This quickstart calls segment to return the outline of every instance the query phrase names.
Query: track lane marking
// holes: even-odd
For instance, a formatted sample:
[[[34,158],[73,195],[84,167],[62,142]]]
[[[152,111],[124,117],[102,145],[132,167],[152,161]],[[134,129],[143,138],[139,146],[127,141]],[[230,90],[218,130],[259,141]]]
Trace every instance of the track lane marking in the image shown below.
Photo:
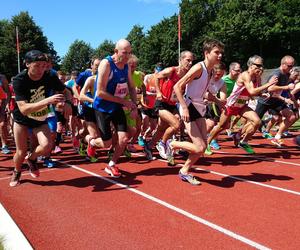
[[[123,184],[90,171],[74,165],[71,165],[64,163],[63,164],[77,170],[88,174],[106,181],[118,186],[126,189],[129,191],[139,195],[152,201],[170,209],[191,219],[202,224],[207,226],[228,236],[244,243],[257,249],[264,250],[269,250],[271,249],[261,244],[251,240],[234,232],[208,221],[198,216],[192,214],[171,204],[164,201],[160,199],[133,188],[127,185]]]
[[[207,169],[199,168],[200,167],[195,167],[196,170],[198,170],[217,175],[230,178],[255,185],[256,185],[272,189],[300,196],[300,192],[271,185],[261,183],[230,175],[225,174]],[[52,168],[50,169],[46,169],[41,171],[41,173],[56,170],[60,169],[58,168]],[[68,166],[72,166],[63,162],[58,159],[52,159],[62,164],[66,165]],[[4,177],[0,178],[0,181],[9,179],[12,177],[8,176],[10,177]],[[142,156],[144,155],[139,153],[134,153],[131,155]],[[228,152],[218,151],[216,151],[221,153],[222,154],[229,154]],[[180,164],[175,164],[177,165],[173,167],[181,167],[184,165]],[[255,158],[252,156],[238,155],[244,157]],[[167,162],[166,160],[160,159],[155,159],[162,162]],[[22,172],[22,176],[26,176],[31,174],[25,173],[24,175]],[[289,164],[289,162],[283,162],[281,163]],[[296,164],[299,165],[300,167],[300,164]]]
[[[275,159],[262,156],[248,155],[237,154],[233,154],[229,152],[222,151],[216,150],[218,151],[213,150],[214,154],[220,154],[236,156],[241,157],[247,158],[251,158],[260,160],[270,162],[282,163],[283,164],[296,166],[300,167],[300,165],[299,163],[295,163],[286,161],[278,160]]]

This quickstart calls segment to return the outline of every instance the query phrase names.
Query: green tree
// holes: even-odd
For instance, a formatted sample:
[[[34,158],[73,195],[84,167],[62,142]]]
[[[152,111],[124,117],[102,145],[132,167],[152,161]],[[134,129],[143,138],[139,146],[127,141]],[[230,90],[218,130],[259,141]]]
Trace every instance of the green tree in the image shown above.
[[[87,43],[81,40],[75,40],[71,45],[67,53],[63,59],[61,65],[61,69],[66,72],[70,72],[74,70],[76,70],[80,72],[85,70],[85,69],[90,67],[90,62],[94,52],[93,48]]]
[[[126,39],[130,42],[132,46],[132,50],[135,55],[139,58],[142,57],[141,50],[142,52],[142,43],[145,37],[145,35],[143,32],[143,27],[139,25],[134,25],[130,32],[129,33]]]
[[[177,24],[177,15],[173,15],[172,17],[168,18],[164,18],[161,22],[156,25],[152,26],[141,43],[140,55],[142,55],[140,58],[140,66],[144,71],[148,72],[152,72],[155,64],[158,62],[162,62],[165,66],[176,65],[178,61]]]
[[[104,42],[99,45],[95,50],[94,55],[100,58],[104,58],[109,55],[112,55],[114,52],[115,44],[110,40],[104,40]]]
[[[37,49],[43,52],[53,54],[56,63],[59,59],[55,50],[52,43],[48,41],[47,37],[44,36],[41,28],[35,23],[33,19],[28,12],[21,12],[17,15],[13,16],[11,20],[1,20],[0,25],[1,34],[0,37],[0,71],[10,77],[18,73],[16,44],[16,27],[18,27],[19,34],[20,50],[20,55],[21,63],[24,58],[25,53],[33,49]]]
[[[223,2],[222,6],[219,10],[216,20],[211,23],[211,29],[208,35],[213,36],[224,42],[226,46],[225,53],[227,62],[239,60],[244,65],[250,55],[259,54],[265,59],[265,63],[267,67],[272,67],[277,66],[282,56],[286,54],[290,54],[299,58],[299,34],[300,29],[299,24],[300,20],[298,4],[299,6],[299,0],[289,1],[281,0],[277,1],[259,0],[246,0],[242,1],[234,0],[227,0]]]
[[[198,60],[203,58],[202,53],[202,45],[204,40],[208,37],[208,33],[211,29],[210,24],[214,21],[221,6],[220,0],[182,0],[180,6],[181,23],[182,37],[181,46],[181,50],[189,50],[193,52]]]

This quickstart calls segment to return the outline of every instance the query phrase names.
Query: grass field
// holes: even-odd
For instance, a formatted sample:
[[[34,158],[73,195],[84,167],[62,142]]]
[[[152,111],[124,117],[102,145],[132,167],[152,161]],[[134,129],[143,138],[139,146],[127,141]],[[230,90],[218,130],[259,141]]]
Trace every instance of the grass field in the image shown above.
[[[3,237],[0,236],[0,250],[4,250],[3,241]]]
[[[291,130],[297,131],[295,130],[300,130],[300,119],[291,127]]]

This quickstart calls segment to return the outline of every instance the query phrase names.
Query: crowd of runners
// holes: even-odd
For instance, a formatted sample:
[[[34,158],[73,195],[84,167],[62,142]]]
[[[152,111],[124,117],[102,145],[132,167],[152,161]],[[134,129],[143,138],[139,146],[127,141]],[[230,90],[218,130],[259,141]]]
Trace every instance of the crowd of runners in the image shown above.
[[[194,63],[195,55],[190,51],[181,52],[178,65],[164,68],[162,63],[157,63],[150,75],[137,70],[139,59],[133,54],[129,41],[122,39],[116,43],[113,55],[102,58],[92,58],[90,68],[81,73],[74,71],[69,74],[52,69],[51,56],[37,50],[27,51],[24,61],[26,69],[13,78],[10,85],[4,75],[0,75],[0,97],[1,101],[0,128],[2,154],[11,154],[7,141],[10,133],[13,137],[16,149],[13,159],[14,168],[10,184],[13,188],[20,183],[23,162],[26,161],[32,177],[37,178],[40,174],[37,161],[43,161],[44,166],[54,167],[56,162],[50,159],[53,154],[64,154],[60,145],[66,130],[71,137],[74,150],[92,162],[98,162],[97,149],[107,149],[108,158],[104,172],[115,178],[121,177],[121,173],[117,164],[120,157],[124,154],[128,157],[142,147],[144,156],[150,161],[154,160],[153,152],[157,150],[161,158],[167,160],[169,166],[175,165],[174,155],[179,154],[187,159],[179,171],[180,179],[197,186],[201,183],[191,173],[191,169],[200,157],[213,154],[212,149],[219,150],[218,135],[224,130],[234,142],[233,146],[242,148],[247,154],[256,154],[249,142],[254,133],[260,130],[263,137],[268,139],[276,147],[284,147],[283,138],[289,133],[289,129],[299,118],[300,90],[300,67],[295,67],[295,59],[288,54],[281,59],[280,66],[271,73],[266,80],[262,82],[262,76],[264,69],[263,58],[257,55],[251,56],[247,62],[247,69],[242,71],[240,63],[232,61],[225,76],[226,66],[221,62],[225,47],[222,42],[212,39],[205,41],[203,45],[203,61]],[[272,129],[276,124],[278,131],[272,136]]]

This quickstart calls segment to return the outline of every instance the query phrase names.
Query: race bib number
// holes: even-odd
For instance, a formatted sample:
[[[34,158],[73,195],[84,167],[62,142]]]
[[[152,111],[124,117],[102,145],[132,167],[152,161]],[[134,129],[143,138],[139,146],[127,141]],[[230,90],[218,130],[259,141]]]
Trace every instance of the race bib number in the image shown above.
[[[30,113],[28,116],[29,118],[39,121],[45,121],[47,117],[49,112],[49,108],[47,107],[45,108],[44,108],[38,111]]]
[[[129,92],[128,90],[128,86],[127,83],[118,83],[115,90],[114,96],[117,96],[121,98],[125,98]]]

